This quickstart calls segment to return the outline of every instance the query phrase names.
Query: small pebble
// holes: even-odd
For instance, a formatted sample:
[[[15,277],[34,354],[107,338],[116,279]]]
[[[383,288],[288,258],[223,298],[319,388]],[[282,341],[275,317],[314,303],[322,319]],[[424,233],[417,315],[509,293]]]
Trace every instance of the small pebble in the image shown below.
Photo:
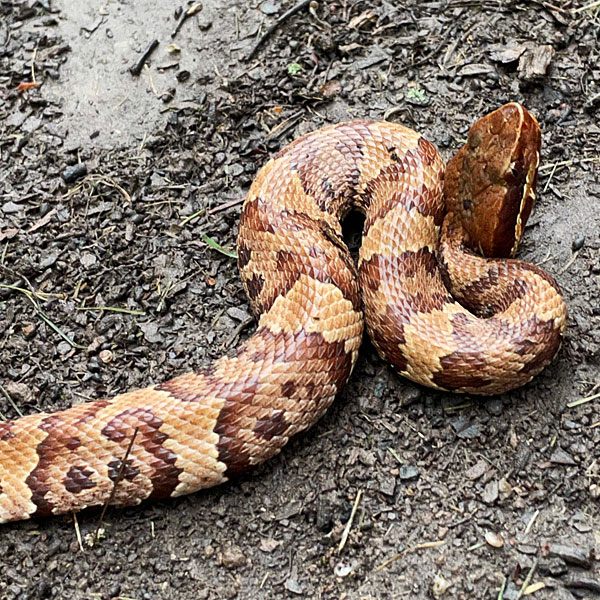
[[[289,577],[285,582],[285,588],[292,593],[299,595],[302,595],[304,592],[304,588],[294,577]]]
[[[409,465],[404,465],[400,467],[398,476],[400,480],[405,481],[415,479],[419,477],[419,470],[415,466]]]
[[[65,355],[69,353],[71,349],[72,348],[70,344],[65,341],[62,341],[57,345],[57,349],[60,355]]]
[[[504,539],[499,535],[493,532],[487,532],[485,535],[485,540],[487,544],[495,548],[499,548],[503,547],[504,543]]]
[[[6,391],[10,397],[19,403],[29,403],[34,400],[33,393],[30,387],[24,383],[9,381],[5,385]]]
[[[163,336],[159,331],[159,327],[157,323],[149,322],[151,323],[144,323],[140,324],[140,328],[144,334],[144,338],[150,343],[159,343],[163,341]]]
[[[550,458],[551,463],[569,466],[573,466],[577,464],[573,457],[567,452],[561,448],[557,448],[553,453]]]
[[[246,566],[247,562],[247,558],[242,551],[238,546],[231,546],[223,549],[221,556],[221,560],[223,565],[228,569],[233,569]]]
[[[36,330],[36,326],[34,324],[30,323],[25,325],[24,325],[22,330],[24,335],[28,338],[32,337],[34,334]]]
[[[493,504],[498,498],[499,493],[498,486],[498,481],[491,481],[486,484],[482,496],[483,503],[484,502],[487,504]]]
[[[39,267],[42,270],[50,267],[54,265],[57,259],[57,255],[51,254],[47,256],[40,262]]]
[[[488,471],[490,467],[487,461],[480,459],[476,464],[471,467],[465,472],[465,476],[472,481],[476,480],[482,476]]]
[[[85,163],[79,163],[71,167],[66,168],[62,173],[62,177],[65,183],[71,183],[87,175],[87,167]]]
[[[87,252],[81,256],[80,261],[83,267],[88,268],[89,268],[97,263],[97,258],[94,254]]]
[[[503,409],[503,403],[501,399],[497,398],[493,398],[485,402],[485,408],[491,415],[496,416],[501,416]]]
[[[264,14],[269,15],[273,15],[278,13],[280,9],[280,7],[277,3],[267,0],[261,4],[261,10]]]
[[[104,350],[103,350],[99,353],[99,357],[102,362],[106,364],[110,363],[114,359],[114,355],[111,350],[106,349]]]
[[[1,206],[1,210],[6,214],[13,214],[18,212],[22,210],[23,208],[22,206],[11,201],[8,201]]]
[[[585,236],[583,236],[576,238],[572,243],[572,251],[575,252],[579,250],[584,246],[585,242]]]
[[[436,574],[431,589],[432,595],[436,598],[441,598],[448,590],[452,584],[439,574]]]
[[[379,482],[379,491],[385,495],[389,496],[393,496],[395,491],[395,480],[392,476],[384,479]]]
[[[550,544],[549,549],[549,556],[558,556],[566,562],[573,565],[587,569],[591,568],[591,562],[588,550],[587,554],[581,549],[573,545],[559,544]]]
[[[227,165],[225,167],[225,172],[229,175],[233,177],[237,177],[242,174],[244,170],[243,166],[239,163],[233,163],[235,164]]]
[[[501,495],[502,493],[502,496],[507,497],[512,493],[513,489],[511,485],[505,478],[501,478],[498,482],[498,490]]]
[[[334,574],[338,577],[345,577],[352,573],[355,567],[351,564],[347,564],[343,562],[340,562],[335,565],[334,570]]]
[[[241,308],[237,307],[231,307],[227,309],[228,316],[232,317],[232,318],[241,322],[245,322],[251,318],[249,313]]]

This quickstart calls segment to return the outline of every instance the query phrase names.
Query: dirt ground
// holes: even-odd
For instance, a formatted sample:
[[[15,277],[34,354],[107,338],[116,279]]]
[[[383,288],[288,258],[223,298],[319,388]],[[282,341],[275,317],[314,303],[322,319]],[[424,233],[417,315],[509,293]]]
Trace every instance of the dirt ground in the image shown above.
[[[560,281],[570,311],[566,342],[557,360],[525,389],[485,400],[430,391],[396,376],[365,342],[352,378],[328,414],[313,430],[293,440],[278,457],[228,485],[188,497],[106,513],[103,539],[91,547],[87,542],[97,527],[100,511],[1,526],[0,533],[0,598],[147,599],[293,598],[344,599],[439,598],[476,599],[574,599],[600,596],[600,127],[599,8],[597,2],[448,0],[442,2],[335,0],[305,6],[274,31],[249,61],[246,57],[258,38],[294,4],[286,0],[205,0],[201,11],[185,20],[175,38],[176,6],[158,1],[0,1],[0,418],[58,408],[151,384],[202,365],[239,344],[254,328],[233,259],[206,245],[204,235],[233,250],[241,202],[256,171],[267,157],[298,135],[328,123],[360,117],[386,118],[416,127],[450,157],[475,119],[510,99],[522,102],[539,118],[545,135],[538,201],[519,256],[541,265]],[[154,38],[161,42],[137,77],[129,69]]]

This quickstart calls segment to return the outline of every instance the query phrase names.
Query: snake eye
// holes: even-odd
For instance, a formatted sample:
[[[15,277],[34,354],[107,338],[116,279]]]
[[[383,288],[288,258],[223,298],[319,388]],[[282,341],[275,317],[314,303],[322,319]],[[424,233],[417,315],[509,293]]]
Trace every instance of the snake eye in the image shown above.
[[[518,181],[522,178],[524,170],[524,166],[522,160],[516,160],[511,163],[510,168],[510,172],[513,178]]]

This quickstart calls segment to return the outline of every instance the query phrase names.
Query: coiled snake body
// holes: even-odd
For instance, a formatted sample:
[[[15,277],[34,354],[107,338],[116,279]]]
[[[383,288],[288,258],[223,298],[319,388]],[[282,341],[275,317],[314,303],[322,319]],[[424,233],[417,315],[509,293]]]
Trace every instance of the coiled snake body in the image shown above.
[[[402,374],[419,383],[441,389],[481,394],[502,393],[527,382],[551,361],[560,345],[565,325],[565,306],[554,280],[538,267],[512,260],[481,258],[472,249],[491,257],[513,255],[533,204],[540,143],[538,123],[521,105],[509,104],[483,118],[471,130],[468,142],[446,168],[444,205],[444,173],[441,155],[419,134],[394,123],[359,121],[330,126],[295,141],[268,162],[255,179],[243,207],[238,240],[239,267],[253,310],[260,315],[257,332],[231,355],[221,358],[199,372],[185,374],[162,384],[49,414],[36,414],[0,424],[0,522],[74,511],[99,504],[133,505],[147,498],[177,496],[218,484],[277,453],[292,435],[311,426],[326,410],[352,371],[362,339],[363,315],[375,348]],[[357,270],[342,239],[341,221],[353,206],[366,214]]]

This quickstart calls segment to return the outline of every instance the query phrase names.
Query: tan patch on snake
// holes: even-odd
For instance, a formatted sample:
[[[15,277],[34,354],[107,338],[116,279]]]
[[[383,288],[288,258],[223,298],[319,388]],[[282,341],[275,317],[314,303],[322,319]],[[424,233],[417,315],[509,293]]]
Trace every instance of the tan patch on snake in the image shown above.
[[[38,464],[38,455],[37,450],[48,434],[38,427],[46,415],[29,415],[20,421],[24,426],[19,427],[16,422],[3,423],[3,436],[0,440],[0,457],[4,458],[0,463],[0,485],[2,489],[0,493],[0,522],[26,518],[35,512],[36,506],[31,499],[34,491],[27,481],[28,474]],[[14,459],[9,461],[6,457]]]
[[[388,217],[379,219],[372,224],[360,248],[360,261],[368,261],[374,254],[391,257],[398,253],[398,236],[402,233],[404,238],[402,244],[402,251],[409,251],[413,252],[425,247],[432,251],[435,249],[438,229],[435,224],[435,218],[431,216],[425,216],[415,211],[408,212],[401,204],[387,212]]]

